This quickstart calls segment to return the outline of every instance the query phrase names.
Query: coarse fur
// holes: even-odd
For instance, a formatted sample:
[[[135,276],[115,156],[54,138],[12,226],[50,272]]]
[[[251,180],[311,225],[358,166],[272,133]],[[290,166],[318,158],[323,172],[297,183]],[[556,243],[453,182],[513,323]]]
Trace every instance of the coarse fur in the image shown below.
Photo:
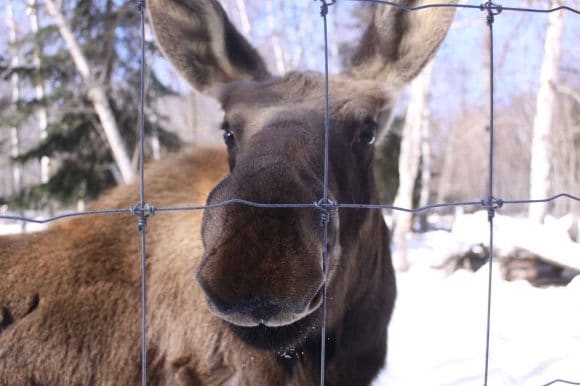
[[[148,379],[150,385],[315,385],[319,383],[322,287],[325,280],[321,255],[323,237],[320,210],[311,208],[277,209],[232,205],[201,211],[160,212],[149,219],[147,231],[148,313]],[[323,196],[324,76],[314,72],[293,72],[280,77],[271,76],[256,50],[235,30],[217,0],[148,0],[151,21],[164,54],[193,86],[216,97],[225,111],[224,130],[228,152],[193,148],[146,167],[146,200],[157,207],[214,204],[234,197],[263,203],[314,203]],[[140,377],[140,244],[134,216],[118,214],[80,217],[59,222],[43,232],[0,238],[0,385],[137,385]],[[376,203],[378,198],[373,177],[373,143],[392,107],[396,91],[415,76],[436,51],[451,22],[454,10],[442,8],[409,13],[379,6],[355,54],[349,70],[330,79],[330,147],[328,193],[331,200],[343,203]],[[388,230],[378,210],[341,209],[330,217],[328,228],[327,325],[326,385],[368,385],[385,362],[388,326],[397,293],[390,253]],[[137,183],[117,187],[94,203],[92,208],[127,208],[138,202]],[[404,5],[421,5],[424,1],[403,0]]]

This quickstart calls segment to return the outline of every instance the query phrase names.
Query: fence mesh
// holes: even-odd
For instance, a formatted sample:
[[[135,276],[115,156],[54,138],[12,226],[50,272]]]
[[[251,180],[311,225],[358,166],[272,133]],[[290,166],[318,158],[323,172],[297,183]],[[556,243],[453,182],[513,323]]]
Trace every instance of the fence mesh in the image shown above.
[[[139,202],[132,207],[125,209],[113,209],[93,210],[62,214],[44,219],[36,219],[19,216],[0,216],[0,220],[11,220],[43,224],[72,217],[123,214],[130,213],[136,217],[141,246],[141,383],[147,386],[147,316],[146,233],[148,218],[159,212],[197,211],[232,205],[243,205],[261,208],[309,208],[319,211],[324,233],[322,251],[323,270],[326,279],[328,272],[328,258],[327,241],[329,217],[341,208],[368,209],[387,209],[412,213],[417,213],[439,208],[475,206],[483,208],[488,212],[489,232],[487,298],[484,369],[484,385],[488,384],[493,279],[492,272],[495,213],[504,206],[509,205],[546,203],[564,198],[580,202],[580,197],[569,193],[561,193],[545,198],[505,200],[494,197],[493,185],[494,177],[494,48],[493,34],[495,18],[503,12],[527,12],[534,13],[569,12],[580,16],[580,10],[564,5],[551,8],[537,8],[509,7],[490,1],[478,5],[462,4],[426,4],[413,7],[386,0],[344,0],[350,2],[373,3],[383,6],[397,7],[408,12],[418,12],[431,8],[451,8],[477,10],[486,13],[486,24],[490,34],[489,47],[490,70],[489,74],[489,135],[488,194],[487,198],[467,201],[433,204],[415,208],[406,208],[385,204],[340,203],[329,199],[328,191],[329,149],[330,126],[329,119],[329,103],[328,34],[327,22],[328,10],[338,0],[314,0],[320,2],[320,15],[323,22],[325,99],[324,108],[324,164],[323,197],[316,203],[263,203],[234,198],[214,204],[206,205],[169,207],[156,207],[146,201],[145,192],[144,161],[145,136],[144,127],[144,100],[146,59],[145,38],[146,0],[138,0],[137,11],[140,15],[140,29],[141,45],[140,68],[139,155]],[[320,386],[325,385],[326,300],[327,280],[325,280],[323,290],[320,359]],[[580,382],[561,379],[555,379],[542,386],[547,386],[560,383],[580,386]]]

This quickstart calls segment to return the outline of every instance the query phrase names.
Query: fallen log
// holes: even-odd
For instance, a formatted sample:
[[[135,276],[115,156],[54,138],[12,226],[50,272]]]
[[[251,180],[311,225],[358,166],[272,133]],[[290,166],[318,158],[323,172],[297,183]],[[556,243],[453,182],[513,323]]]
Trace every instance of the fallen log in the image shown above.
[[[544,261],[560,267],[570,269],[580,273],[580,244],[572,240],[569,236],[567,230],[556,221],[549,222],[545,224],[534,223],[526,219],[511,218],[506,216],[500,216],[497,221],[497,232],[502,234],[498,241],[503,242],[503,247],[507,247],[510,243],[512,248],[526,250],[536,257]]]
[[[558,219],[548,218],[545,224],[534,223],[528,219],[496,214],[494,221],[494,260],[499,263],[502,276],[505,280],[526,280],[535,285],[566,285],[572,278],[580,273],[580,244],[570,238],[570,230],[574,223],[571,215]],[[448,249],[453,252],[447,257],[432,266],[435,268],[441,268],[449,273],[459,269],[475,271],[488,260],[489,232],[489,225],[486,212],[478,212],[471,214],[464,214],[455,218],[449,242],[456,245]]]

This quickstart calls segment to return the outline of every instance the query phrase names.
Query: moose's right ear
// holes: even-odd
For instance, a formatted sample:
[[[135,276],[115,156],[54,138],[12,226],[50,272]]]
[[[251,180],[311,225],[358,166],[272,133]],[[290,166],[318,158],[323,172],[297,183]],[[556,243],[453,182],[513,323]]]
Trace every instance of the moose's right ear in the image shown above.
[[[150,19],[156,34],[160,46],[163,52],[173,65],[188,82],[197,89],[202,91],[207,89],[216,83],[225,83],[240,79],[257,80],[268,78],[270,75],[261,57],[257,52],[236,29],[229,20],[221,5],[215,0],[148,0]]]
[[[419,9],[415,11],[403,10],[397,6],[420,8],[432,3],[432,0],[393,0],[386,4],[378,5],[374,10],[373,18],[355,52],[349,74],[356,79],[372,79],[379,80],[395,88],[399,88],[408,83],[415,77],[433,56],[444,38],[453,20],[455,10],[454,6],[459,0],[438,0],[432,9]]]

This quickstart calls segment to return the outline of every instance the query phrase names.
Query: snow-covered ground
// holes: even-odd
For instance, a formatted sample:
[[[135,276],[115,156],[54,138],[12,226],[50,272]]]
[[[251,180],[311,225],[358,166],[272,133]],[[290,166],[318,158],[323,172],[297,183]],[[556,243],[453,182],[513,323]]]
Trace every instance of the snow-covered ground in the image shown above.
[[[475,273],[460,270],[445,278],[443,272],[429,267],[454,251],[456,245],[450,232],[439,231],[413,236],[410,243],[411,270],[398,274],[398,299],[389,331],[389,351],[387,365],[375,381],[374,386],[407,386],[426,385],[430,386],[473,385],[482,386],[484,377],[487,299],[488,264]],[[580,275],[565,287],[536,288],[524,281],[507,282],[501,279],[498,269],[494,264],[492,293],[489,385],[540,386],[557,379],[580,382]]]
[[[22,233],[23,231],[28,232],[35,232],[40,231],[46,229],[47,225],[46,224],[28,223],[25,224],[23,230],[23,223],[15,221],[0,221],[0,235],[9,235]]]

